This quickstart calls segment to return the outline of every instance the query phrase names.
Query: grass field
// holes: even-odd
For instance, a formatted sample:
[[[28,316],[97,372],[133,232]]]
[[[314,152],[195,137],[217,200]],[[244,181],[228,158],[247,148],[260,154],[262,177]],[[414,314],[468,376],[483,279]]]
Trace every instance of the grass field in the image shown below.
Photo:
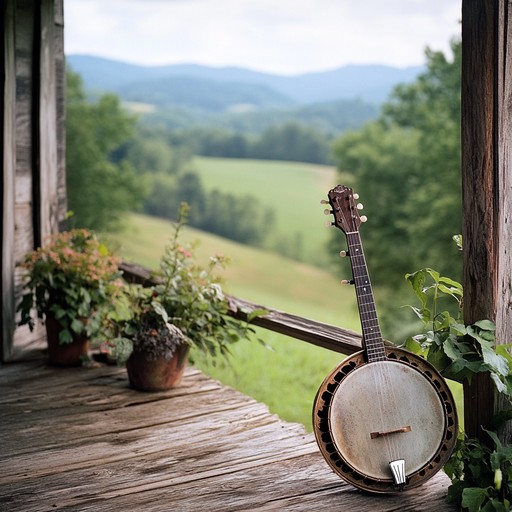
[[[303,316],[355,330],[359,327],[353,290],[340,285],[338,280],[326,271],[289,260],[274,254],[249,248],[245,246],[187,228],[182,239],[190,241],[201,240],[196,252],[200,261],[205,262],[211,254],[220,252],[231,257],[231,264],[223,273],[226,291],[240,297]],[[278,413],[282,418],[302,423],[311,428],[311,408],[315,394],[323,379],[342,358],[340,355],[282,335],[259,329],[258,334],[272,350],[268,349],[257,342],[243,342],[233,346],[233,356],[228,362],[220,361],[215,367],[198,358],[194,363],[207,373],[227,384],[266,403],[272,412]],[[125,230],[109,238],[111,242],[125,258],[155,268],[171,230],[169,222],[150,217],[135,214],[130,216]]]
[[[193,162],[207,191],[215,188],[241,196],[252,195],[260,201],[262,207],[270,207],[277,212],[276,235],[274,242],[278,239],[300,240],[302,261],[325,266],[328,261],[328,256],[325,251],[325,244],[329,236],[329,230],[324,227],[325,220],[320,200],[326,198],[328,190],[336,185],[336,171],[334,167],[304,163],[196,157]]]
[[[339,279],[329,272],[318,267],[299,263],[272,253],[252,248],[188,228],[184,232],[184,239],[190,241],[201,240],[196,252],[200,262],[206,262],[213,253],[223,253],[231,258],[231,265],[222,273],[226,281],[225,290],[229,293],[264,305],[354,330],[360,329],[353,287],[340,286]],[[335,170],[329,167],[295,163],[205,158],[196,158],[194,162],[201,175],[206,189],[220,188],[224,191],[239,195],[252,194],[259,198],[263,204],[274,207],[278,215],[279,230],[282,234],[300,232],[310,259],[327,268],[328,254],[325,246],[330,232],[324,228],[325,219],[320,201],[336,182]],[[258,334],[272,350],[255,343],[241,343],[233,347],[233,356],[228,363],[221,361],[214,367],[196,358],[195,364],[205,372],[268,405],[271,410],[286,420],[300,422],[311,430],[311,409],[315,394],[322,381],[342,359],[340,355],[270,331],[259,330]],[[171,224],[165,220],[134,214],[128,217],[125,231],[110,237],[111,241],[125,258],[155,268],[166,242],[171,233]],[[453,385],[460,412],[462,411],[462,394],[460,386]],[[344,248],[345,243],[340,232],[340,249]]]
[[[354,330],[360,330],[353,288],[341,286],[336,278],[326,271],[289,260],[274,254],[254,249],[188,228],[184,232],[184,241],[200,241],[196,251],[199,261],[206,262],[211,254],[220,252],[231,257],[231,264],[223,273],[226,291],[240,297],[282,310]],[[214,366],[196,357],[195,364],[206,373],[268,405],[270,410],[286,420],[303,423],[309,431],[311,427],[311,409],[315,394],[322,381],[342,359],[340,355],[270,331],[258,329],[258,334],[272,350],[254,342],[242,342],[234,346],[229,361],[220,361]],[[110,241],[125,258],[155,269],[172,227],[168,221],[142,215],[133,214],[129,217],[125,231],[110,237]],[[454,386],[458,404],[462,401],[460,386]]]

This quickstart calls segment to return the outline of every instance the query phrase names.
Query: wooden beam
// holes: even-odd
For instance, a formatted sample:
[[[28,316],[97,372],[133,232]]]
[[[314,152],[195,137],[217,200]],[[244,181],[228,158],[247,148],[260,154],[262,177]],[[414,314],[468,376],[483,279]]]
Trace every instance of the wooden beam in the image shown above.
[[[40,43],[39,66],[39,115],[38,138],[39,162],[39,233],[38,242],[43,246],[50,235],[59,231],[59,200],[58,193],[59,183],[58,176],[57,105],[57,88],[55,46],[55,0],[40,0]]]
[[[59,225],[59,232],[67,228],[66,218],[67,210],[66,158],[66,128],[65,124],[66,104],[66,66],[64,48],[64,11],[63,0],[54,0],[55,8],[54,43],[55,74],[56,90],[56,118],[57,160],[57,184],[58,210],[57,214]]]
[[[1,241],[1,263],[2,285],[0,298],[2,313],[0,355],[0,361],[4,362],[10,357],[13,346],[13,336],[15,328],[15,272],[14,249],[15,227],[15,184],[16,162],[15,128],[16,124],[15,107],[16,101],[14,15],[14,0],[8,0],[0,5],[0,18],[2,26],[0,30],[0,109],[3,113],[0,129],[0,139],[2,176],[0,201],[2,208]]]
[[[462,174],[463,206],[464,280],[464,314],[466,324],[487,318],[497,322],[496,344],[511,342],[512,322],[511,294],[512,280],[511,224],[512,178],[511,172],[512,102],[511,88],[512,29],[508,0],[462,0]],[[482,426],[487,426],[500,405],[494,388],[489,378],[480,376],[465,386],[465,430],[468,435],[482,437]],[[510,442],[510,433],[502,432],[505,442]]]
[[[266,310],[266,315],[255,317],[251,324],[276,332],[343,354],[348,355],[362,350],[362,340],[361,335],[355,332],[335,326],[330,325],[256,304],[249,301],[229,296],[230,307],[232,316],[241,320],[246,320],[249,313],[258,310]],[[136,282],[143,285],[150,285],[155,282],[150,270],[133,263],[123,262],[120,266],[124,276],[129,282]]]

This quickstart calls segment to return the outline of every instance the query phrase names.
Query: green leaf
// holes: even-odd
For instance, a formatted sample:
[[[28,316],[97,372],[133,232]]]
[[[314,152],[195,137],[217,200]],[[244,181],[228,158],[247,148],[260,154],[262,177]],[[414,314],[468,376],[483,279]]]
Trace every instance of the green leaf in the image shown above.
[[[496,330],[496,326],[495,323],[489,320],[481,320],[476,322],[473,324],[481,329],[494,332]]]
[[[406,280],[408,280],[412,287],[416,295],[420,300],[422,304],[423,308],[425,308],[427,303],[427,296],[424,291],[425,277],[426,269],[422,269],[418,271],[411,274],[406,274],[405,276]]]
[[[443,276],[439,278],[439,282],[445,284],[458,291],[458,292],[462,297],[463,293],[463,289],[462,285],[458,282],[450,278]]]
[[[498,392],[507,394],[507,387],[504,382],[502,382],[498,375],[494,373],[491,373],[490,376],[491,379],[495,385]]]
[[[451,337],[448,337],[443,344],[443,348],[444,352],[452,361],[456,361],[460,359],[463,359],[462,354],[457,346],[453,341]]]
[[[70,327],[73,332],[77,333],[77,334],[82,332],[84,329],[84,323],[79,319],[76,318],[72,320],[71,325]]]
[[[509,375],[509,365],[507,360],[503,357],[496,353],[493,349],[483,345],[482,349],[482,353],[484,362],[493,370],[500,375],[505,376]]]
[[[439,282],[440,277],[440,273],[430,268],[426,268],[425,270],[428,275],[433,279],[434,283],[438,284]]]
[[[406,306],[408,307],[413,310],[413,311],[424,324],[426,324],[430,323],[431,319],[431,311],[427,308],[420,308],[410,305]]]
[[[491,438],[494,442],[495,445],[498,450],[501,449],[502,445],[496,433],[492,431],[485,429],[483,429]]]
[[[151,302],[152,307],[157,314],[161,316],[165,324],[166,323],[167,323],[169,319],[167,312],[163,306],[159,303],[155,301]]]
[[[67,313],[65,309],[58,307],[54,307],[53,306],[52,311],[56,319],[59,320],[63,319],[66,315]]]
[[[462,336],[466,334],[467,334],[467,330],[466,325],[455,322],[453,323],[452,323],[451,327],[458,335]]]
[[[62,329],[59,334],[59,343],[62,344],[67,344],[72,343],[73,339],[71,333],[66,329]]]
[[[485,331],[481,331],[473,325],[469,325],[468,327],[467,325],[467,334],[476,340],[480,345],[485,346],[492,348],[493,346],[492,340],[489,340],[483,337],[481,334],[487,332]]]
[[[510,512],[510,501],[506,499],[503,500],[503,502],[496,498],[493,498],[486,506],[486,508],[482,509],[482,512],[488,512],[486,511],[493,512]]]
[[[421,345],[419,341],[416,339],[412,337],[408,337],[405,342],[404,344],[404,348],[409,351],[415,354],[419,355],[423,353],[423,350]]]
[[[444,311],[436,315],[434,323],[434,329],[435,331],[439,331],[444,330],[449,328],[453,322],[453,319],[448,311]]]
[[[488,498],[488,490],[484,488],[472,487],[463,490],[462,495],[462,507],[468,509],[468,512],[479,512],[482,505]]]
[[[462,480],[457,480],[452,483],[448,488],[447,498],[447,502],[455,504],[460,507],[461,504],[463,491],[468,487],[468,483]]]
[[[436,368],[441,372],[451,364],[451,361],[442,350],[430,350],[427,356],[427,360]]]

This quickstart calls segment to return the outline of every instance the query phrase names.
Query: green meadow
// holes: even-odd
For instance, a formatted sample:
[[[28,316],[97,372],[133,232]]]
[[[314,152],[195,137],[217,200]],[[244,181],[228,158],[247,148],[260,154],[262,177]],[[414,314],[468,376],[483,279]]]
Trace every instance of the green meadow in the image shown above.
[[[353,330],[360,331],[354,289],[342,285],[333,271],[288,259],[271,252],[253,248],[187,227],[183,233],[183,242],[199,242],[195,250],[199,263],[206,263],[211,254],[222,253],[230,258],[230,264],[222,273],[225,292],[263,305]],[[265,342],[265,346],[255,341],[239,343],[233,346],[231,357],[212,364],[193,353],[194,364],[204,372],[268,405],[270,410],[286,420],[302,423],[311,431],[311,410],[316,392],[323,380],[342,359],[341,355],[280,334],[258,328],[257,335]],[[202,158],[197,158],[195,162],[203,177],[205,189],[219,187],[225,191],[242,195],[250,194],[257,195],[263,203],[275,206],[278,217],[280,229],[302,231],[305,244],[313,252],[327,256],[326,244],[329,230],[324,228],[325,220],[319,201],[333,184],[335,177],[333,169],[326,167],[285,162],[264,162]],[[171,222],[139,214],[131,214],[127,219],[124,230],[109,237],[111,243],[125,259],[155,268],[171,233]],[[462,399],[460,385],[454,387],[460,411]],[[340,249],[344,248],[345,242],[340,232]]]
[[[326,219],[323,214],[324,207],[320,203],[321,199],[326,199],[328,191],[336,185],[337,175],[334,167],[312,164],[292,162],[196,157],[193,161],[194,167],[200,175],[206,190],[219,189],[240,196],[253,196],[258,200],[262,207],[271,208],[276,212],[276,230],[274,241],[281,239],[300,242],[300,260],[318,265],[327,265],[328,260],[325,245],[329,237],[329,230],[324,228]]]
[[[226,292],[271,307],[355,330],[360,327],[352,288],[342,286],[336,278],[324,270],[292,261],[275,254],[251,248],[188,228],[183,233],[183,241],[199,241],[196,252],[200,262],[206,262],[211,254],[221,253],[230,257],[230,264],[222,273]],[[218,360],[214,365],[194,354],[195,365],[211,376],[267,404],[272,412],[287,420],[305,424],[311,430],[311,408],[316,392],[322,381],[342,359],[342,355],[269,331],[258,329],[256,334],[265,342],[265,346],[255,340],[241,342],[233,346],[231,357],[227,360]],[[110,241],[124,258],[155,268],[171,230],[171,224],[167,221],[133,213],[129,218],[124,231],[110,237]]]

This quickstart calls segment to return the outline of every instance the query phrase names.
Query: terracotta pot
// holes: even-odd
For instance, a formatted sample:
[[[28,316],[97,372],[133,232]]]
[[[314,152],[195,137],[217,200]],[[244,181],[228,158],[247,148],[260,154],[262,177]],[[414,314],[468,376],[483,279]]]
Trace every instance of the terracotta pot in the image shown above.
[[[179,383],[187,364],[189,349],[188,345],[183,344],[179,346],[170,360],[165,360],[163,357],[156,360],[147,360],[145,352],[132,352],[126,363],[130,386],[135,389],[143,391],[159,391],[169,389],[175,386]]]
[[[85,333],[79,335],[73,334],[73,341],[70,343],[59,343],[59,334],[62,329],[61,325],[52,314],[46,313],[45,318],[48,347],[48,357],[50,364],[58,366],[80,366],[84,359],[88,359],[89,345],[89,341]]]

